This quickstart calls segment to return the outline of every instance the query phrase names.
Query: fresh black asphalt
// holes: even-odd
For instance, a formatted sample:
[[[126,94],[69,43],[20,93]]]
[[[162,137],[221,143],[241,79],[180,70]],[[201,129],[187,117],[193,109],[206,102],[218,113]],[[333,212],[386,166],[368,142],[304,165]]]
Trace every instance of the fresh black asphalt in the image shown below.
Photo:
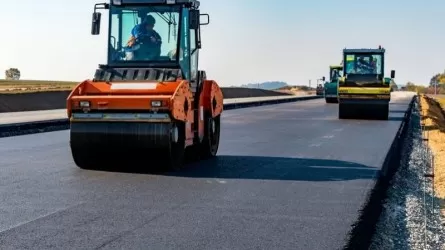
[[[397,93],[391,106],[391,117],[389,121],[337,120],[337,104],[325,104],[323,99],[226,111],[223,115],[221,141],[218,158],[188,165],[182,172],[166,174],[90,171],[78,169],[72,161],[68,143],[69,131],[62,131],[4,138],[0,139],[0,249],[242,249],[339,249],[344,245],[348,233],[373,184],[411,98],[409,93]]]

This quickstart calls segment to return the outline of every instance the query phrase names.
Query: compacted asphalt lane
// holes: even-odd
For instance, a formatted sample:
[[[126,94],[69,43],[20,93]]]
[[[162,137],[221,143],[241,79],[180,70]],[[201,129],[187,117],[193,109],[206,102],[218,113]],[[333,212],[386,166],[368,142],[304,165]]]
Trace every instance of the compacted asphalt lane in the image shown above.
[[[93,249],[98,248],[115,249],[340,249],[345,243],[348,232],[358,216],[358,212],[373,184],[411,98],[412,93],[394,93],[390,121],[337,120],[337,104],[325,104],[323,99],[226,111],[223,115],[220,150],[217,158],[188,165],[182,172],[162,174],[113,172],[81,170],[74,165],[69,148],[69,131],[61,131],[4,138],[0,138],[0,249]]]

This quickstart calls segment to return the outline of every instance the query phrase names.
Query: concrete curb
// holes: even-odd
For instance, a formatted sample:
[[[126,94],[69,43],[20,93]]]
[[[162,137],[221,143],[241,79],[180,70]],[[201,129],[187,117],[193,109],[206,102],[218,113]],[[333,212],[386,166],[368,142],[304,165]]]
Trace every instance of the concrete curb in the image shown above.
[[[7,137],[29,134],[48,132],[55,131],[64,130],[69,129],[69,122],[67,118],[62,119],[57,119],[41,121],[25,122],[21,123],[7,124],[0,124],[0,138]],[[324,96],[304,96],[302,97],[278,98],[277,99],[257,101],[245,102],[234,103],[224,104],[224,110],[238,109],[243,108],[260,106],[284,103],[294,102],[307,100],[318,99],[322,98]],[[281,95],[276,97],[282,97]]]
[[[344,249],[369,249],[374,234],[376,230],[376,226],[383,210],[383,206],[387,195],[387,190],[394,175],[397,171],[400,163],[404,140],[406,137],[411,117],[414,104],[417,100],[418,96],[413,96],[408,108],[404,115],[404,117],[388,152],[386,156],[381,170],[373,188],[368,194],[367,201],[360,211],[360,215],[349,234],[349,238]]]

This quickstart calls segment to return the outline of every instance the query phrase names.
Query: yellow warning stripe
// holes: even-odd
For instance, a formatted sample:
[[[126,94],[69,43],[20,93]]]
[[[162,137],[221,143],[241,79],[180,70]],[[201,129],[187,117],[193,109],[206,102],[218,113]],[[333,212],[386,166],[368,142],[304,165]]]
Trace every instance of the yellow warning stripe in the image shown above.
[[[339,87],[338,92],[340,94],[390,94],[390,88],[380,88],[362,87]]]
[[[338,98],[343,99],[386,99],[384,100],[388,99],[388,100],[390,99],[390,95],[372,95],[368,94],[358,95],[352,95],[342,94],[338,96],[340,97]]]

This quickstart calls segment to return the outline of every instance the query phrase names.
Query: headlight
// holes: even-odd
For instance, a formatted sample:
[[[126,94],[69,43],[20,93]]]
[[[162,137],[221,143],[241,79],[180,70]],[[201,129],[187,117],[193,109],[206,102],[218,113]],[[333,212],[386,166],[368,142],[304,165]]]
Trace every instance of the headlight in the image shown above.
[[[152,101],[151,104],[152,107],[161,107],[162,106],[162,102],[160,101]]]
[[[80,107],[85,108],[89,108],[90,106],[90,102],[88,101],[80,101],[79,104]]]

